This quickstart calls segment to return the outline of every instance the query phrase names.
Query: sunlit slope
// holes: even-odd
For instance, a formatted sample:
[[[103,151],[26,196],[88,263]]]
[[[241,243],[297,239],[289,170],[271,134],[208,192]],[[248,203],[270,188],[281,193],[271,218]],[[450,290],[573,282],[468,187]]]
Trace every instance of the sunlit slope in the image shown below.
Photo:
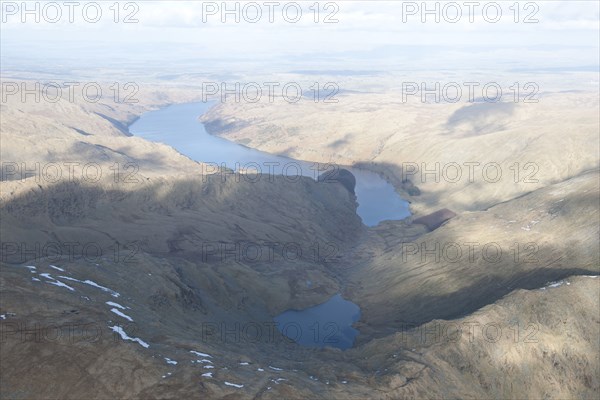
[[[443,208],[459,211],[481,210],[552,183],[559,182],[599,165],[597,136],[600,129],[599,100],[596,92],[560,92],[540,94],[537,104],[510,101],[495,103],[422,103],[419,96],[409,97],[404,103],[400,90],[391,92],[339,94],[338,103],[330,104],[306,100],[291,104],[277,97],[273,102],[254,103],[226,101],[204,116],[213,133],[261,150],[318,162],[351,165],[362,165],[385,174],[399,190],[403,189],[402,181],[408,179],[421,190],[421,195],[409,197],[414,213],[424,214]]]
[[[398,225],[370,233],[368,239],[353,253],[354,267],[347,273],[352,283],[349,290],[353,299],[362,305],[364,321],[383,327],[399,326],[405,323],[423,323],[435,318],[454,318],[470,312],[518,288],[532,288],[541,286],[546,282],[577,274],[600,274],[600,253],[598,241],[599,229],[598,221],[599,171],[591,171],[574,178],[538,190],[519,198],[495,206],[485,211],[464,212],[434,231],[415,238],[407,237],[404,225]]]

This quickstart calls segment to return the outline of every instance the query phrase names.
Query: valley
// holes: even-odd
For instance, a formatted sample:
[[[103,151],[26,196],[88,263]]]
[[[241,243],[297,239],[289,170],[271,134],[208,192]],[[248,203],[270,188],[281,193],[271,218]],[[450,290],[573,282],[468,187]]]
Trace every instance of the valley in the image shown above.
[[[443,151],[432,146],[438,135],[424,131],[416,139],[400,138],[383,129],[367,129],[371,116],[354,112],[350,121],[365,132],[363,152],[376,157],[349,156],[340,129],[332,129],[328,141],[341,140],[336,152],[311,137],[313,122],[306,116],[297,136],[281,136],[276,129],[267,141],[253,142],[266,135],[263,112],[286,128],[286,113],[312,112],[276,103],[258,111],[251,106],[218,105],[202,117],[210,132],[274,154],[320,163],[334,162],[357,173],[356,197],[340,182],[323,182],[308,176],[261,175],[221,168],[221,158],[197,159],[178,147],[122,131],[144,120],[144,113],[199,100],[183,88],[144,91],[139,104],[68,103],[2,103],[2,265],[0,277],[2,326],[2,398],[36,398],[49,391],[61,398],[82,398],[92,390],[99,397],[182,398],[419,398],[594,398],[600,386],[598,295],[598,164],[588,143],[594,136],[594,107],[580,111],[578,134],[568,140],[557,135],[570,118],[555,126],[555,137],[529,134],[526,118],[514,132],[493,134],[485,146],[482,137],[448,137],[443,147],[469,151],[460,162],[469,162],[477,151],[509,168],[513,164],[498,144],[511,134],[528,141],[518,161],[536,160],[540,167],[536,183],[501,179],[495,187],[479,180],[469,184],[401,179],[402,162],[426,162]],[[338,295],[360,307],[360,318],[351,326],[359,332],[349,348],[301,346],[280,333],[273,318],[287,311],[313,308]],[[361,220],[361,170],[383,173],[398,198],[409,200],[411,215],[383,218],[370,225]],[[411,221],[445,207],[457,214],[433,230]],[[232,115],[254,121],[235,131],[209,129]],[[301,334],[327,336],[329,330],[322,323]],[[580,156],[574,159],[563,148],[575,147]],[[383,144],[376,150],[366,145],[375,139]],[[359,108],[363,95],[349,96]],[[283,141],[295,147],[285,151]]]

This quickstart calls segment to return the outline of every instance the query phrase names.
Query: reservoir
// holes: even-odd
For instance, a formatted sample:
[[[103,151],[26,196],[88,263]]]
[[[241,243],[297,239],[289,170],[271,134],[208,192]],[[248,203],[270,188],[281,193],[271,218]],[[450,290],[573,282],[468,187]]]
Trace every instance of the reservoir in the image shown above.
[[[269,173],[268,164],[279,163],[278,169],[272,169],[276,173],[283,173],[286,165],[294,167],[286,169],[290,176],[302,175],[316,179],[320,172],[315,169],[316,164],[262,152],[209,134],[199,119],[215,103],[187,103],[173,105],[143,114],[128,130],[131,134],[151,141],[165,143],[193,160],[220,165],[224,162],[227,167],[235,170],[237,165],[258,165],[264,173]],[[302,346],[315,347],[324,347],[329,346],[344,349],[352,347],[358,331],[351,326],[360,318],[360,310],[357,305],[344,299],[339,294],[334,296],[324,303],[301,311],[289,310],[275,317],[280,332]],[[352,172],[356,178],[357,213],[365,225],[374,226],[385,220],[402,220],[410,215],[408,203],[398,195],[391,184],[377,174],[369,171],[352,168],[345,168]]]
[[[165,108],[145,113],[128,128],[132,135],[169,145],[182,154],[194,160],[220,165],[224,163],[228,168],[235,169],[235,164],[252,166],[257,164],[264,173],[269,173],[269,163],[279,163],[278,167],[273,167],[274,173],[283,173],[286,165],[289,174],[295,176],[299,174],[316,179],[318,172],[315,163],[302,161],[263,152],[208,134],[198,118],[215,104],[202,102],[171,105]],[[356,186],[355,191],[358,203],[357,213],[365,225],[374,226],[384,220],[402,220],[410,215],[408,203],[399,196],[391,184],[377,174],[366,170],[348,168],[356,178]]]

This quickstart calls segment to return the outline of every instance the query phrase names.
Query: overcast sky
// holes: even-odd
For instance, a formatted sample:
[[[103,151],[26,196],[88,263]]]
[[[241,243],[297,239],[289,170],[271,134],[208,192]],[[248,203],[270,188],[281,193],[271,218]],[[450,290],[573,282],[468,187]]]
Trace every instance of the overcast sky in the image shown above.
[[[427,2],[427,7],[433,10],[438,3],[440,22],[436,23],[434,14],[423,15],[422,2],[390,1],[318,1],[319,14],[315,12],[315,2],[272,2],[229,2],[227,6],[232,11],[238,5],[240,23],[235,22],[236,13],[224,15],[222,2],[180,1],[150,1],[120,2],[118,17],[111,1],[94,3],[81,0],[72,10],[73,23],[69,21],[69,9],[64,2],[38,2],[40,22],[36,24],[36,2],[29,2],[27,6],[33,13],[23,14],[22,2],[2,1],[2,54],[4,66],[14,67],[22,61],[43,60],[48,63],[75,59],[78,64],[100,67],[113,65],[118,59],[125,65],[132,60],[162,61],[166,64],[199,65],[217,62],[232,69],[247,68],[251,59],[255,69],[278,65],[301,70],[319,68],[416,68],[424,65],[428,68],[440,67],[489,68],[495,65],[525,68],[597,67],[599,63],[600,12],[598,1],[519,1],[517,14],[513,1],[481,2],[471,11],[464,1],[451,2]],[[97,17],[95,4],[101,4],[102,15]],[[297,15],[297,3],[302,4],[302,16]],[[123,23],[128,14],[132,23]],[[499,3],[502,16],[496,14]]]

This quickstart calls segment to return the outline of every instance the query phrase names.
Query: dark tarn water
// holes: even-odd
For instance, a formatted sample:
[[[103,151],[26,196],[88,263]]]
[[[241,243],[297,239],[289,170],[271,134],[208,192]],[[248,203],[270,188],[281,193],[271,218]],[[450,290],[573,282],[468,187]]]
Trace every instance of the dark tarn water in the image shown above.
[[[249,148],[209,134],[198,118],[211,107],[213,103],[188,103],[174,105],[142,115],[129,129],[130,133],[148,140],[163,143],[171,146],[181,153],[197,161],[219,165],[225,163],[226,167],[235,170],[245,169],[254,170],[260,169],[263,173],[283,174],[291,177],[301,175],[316,179],[319,174],[325,172],[316,170],[316,164],[270,154]],[[341,295],[336,295],[325,303],[302,311],[286,311],[275,318],[281,332],[301,345],[313,347],[331,346],[346,349],[352,347],[358,331],[351,326],[359,319],[360,309],[356,304],[342,299]],[[408,203],[399,196],[391,185],[377,174],[363,170],[348,168],[356,177],[355,191],[359,205],[357,212],[365,225],[374,226],[384,220],[399,220],[410,216]]]
[[[353,346],[355,338],[359,332],[351,326],[360,319],[360,310],[358,305],[343,299],[339,293],[326,302],[316,306],[299,311],[291,310],[286,311],[274,318],[278,328],[281,333],[301,345],[309,347],[335,347],[343,349],[347,349]]]

